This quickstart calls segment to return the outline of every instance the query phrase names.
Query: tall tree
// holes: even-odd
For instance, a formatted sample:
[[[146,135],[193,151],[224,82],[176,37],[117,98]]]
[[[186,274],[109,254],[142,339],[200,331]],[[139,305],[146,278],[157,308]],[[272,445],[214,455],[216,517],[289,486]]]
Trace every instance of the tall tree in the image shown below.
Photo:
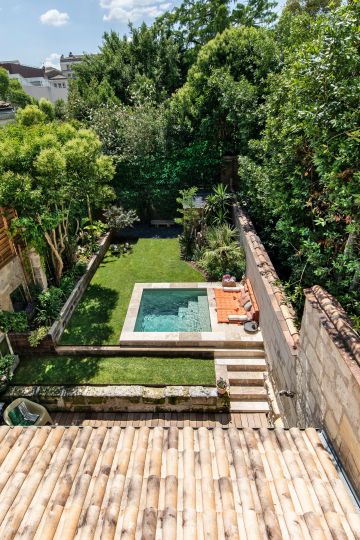
[[[114,173],[111,157],[102,156],[100,142],[94,133],[88,130],[77,129],[67,123],[46,122],[46,115],[38,109],[41,114],[36,116],[33,111],[25,108],[16,124],[7,126],[0,131],[0,206],[11,207],[18,211],[19,218],[13,221],[14,231],[39,249],[42,254],[49,255],[49,260],[53,268],[55,278],[58,283],[63,271],[66,257],[71,257],[71,252],[76,234],[77,223],[91,207],[101,207],[107,202],[113,199],[112,189],[108,185]],[[27,114],[32,121],[23,122]]]

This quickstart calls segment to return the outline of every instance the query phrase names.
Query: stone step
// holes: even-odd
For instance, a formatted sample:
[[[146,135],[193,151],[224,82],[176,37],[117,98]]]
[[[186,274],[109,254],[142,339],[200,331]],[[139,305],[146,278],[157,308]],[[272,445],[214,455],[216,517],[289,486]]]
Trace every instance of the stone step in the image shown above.
[[[270,411],[270,408],[268,403],[264,401],[230,401],[230,412],[259,413],[266,413]]]
[[[215,358],[233,358],[231,359],[240,358],[248,358],[249,356],[259,358],[264,358],[265,354],[264,349],[259,346],[260,345],[258,342],[254,344],[254,347],[244,346],[244,348],[234,349],[228,350],[230,349],[217,349],[215,352]]]
[[[267,371],[267,366],[266,362],[264,358],[220,358],[216,359],[216,364],[227,366],[229,371]]]
[[[175,347],[179,349],[188,347],[205,348],[211,348],[217,352],[220,350],[224,351],[223,355],[229,355],[229,351],[235,351],[243,350],[246,355],[253,354],[254,349],[258,350],[262,345],[262,341],[242,340],[224,340],[223,334],[215,332],[203,332],[201,337],[199,332],[174,332],[173,334],[179,334],[178,338],[160,341],[152,337],[157,333],[153,332],[145,333],[138,332],[138,336],[134,333],[129,333],[132,339],[127,339],[126,334],[119,340],[119,346],[123,348],[134,348],[138,347],[151,348],[156,348],[160,350],[162,348]],[[146,339],[146,334],[150,334],[152,339]],[[259,356],[259,352],[255,352],[255,356]],[[265,352],[261,350],[262,356]]]
[[[248,400],[267,401],[268,398],[266,389],[262,386],[230,386],[230,400],[240,401],[244,400],[244,401]]]
[[[230,385],[239,386],[244,386],[242,385],[251,386],[258,386],[264,384],[264,372],[254,372],[246,371],[242,372],[236,371],[228,371],[228,377]]]
[[[118,346],[73,346],[60,346],[56,347],[56,353],[60,356],[114,356],[118,357],[137,356],[155,356],[178,357],[183,355],[198,358],[213,358],[214,351],[212,348],[184,347],[175,349],[174,347],[160,347],[162,348],[154,347],[128,347],[126,348]]]

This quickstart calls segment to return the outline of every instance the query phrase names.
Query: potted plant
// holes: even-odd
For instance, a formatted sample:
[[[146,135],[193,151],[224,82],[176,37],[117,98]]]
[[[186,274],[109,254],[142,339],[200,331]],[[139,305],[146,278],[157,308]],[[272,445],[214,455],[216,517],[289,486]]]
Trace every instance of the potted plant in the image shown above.
[[[12,354],[8,354],[0,357],[0,393],[4,392],[7,388],[12,378],[15,366],[16,361],[16,357]]]
[[[223,395],[227,392],[228,388],[228,384],[226,380],[224,378],[220,377],[217,380],[217,388],[218,394]]]

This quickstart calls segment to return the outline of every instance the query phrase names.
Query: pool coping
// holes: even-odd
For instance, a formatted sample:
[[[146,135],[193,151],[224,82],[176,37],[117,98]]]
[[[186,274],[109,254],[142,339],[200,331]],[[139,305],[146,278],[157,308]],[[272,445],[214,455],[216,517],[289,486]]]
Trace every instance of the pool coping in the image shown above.
[[[255,336],[249,335],[243,336],[243,330],[241,327],[227,324],[221,324],[217,323],[216,303],[214,289],[223,287],[221,282],[185,282],[183,283],[136,283],[134,286],[123,327],[119,339],[119,344],[126,346],[143,344],[148,345],[152,344],[157,345],[195,346],[218,345],[224,344],[230,341],[238,341],[244,339],[251,342],[262,341],[262,337],[258,334]],[[211,327],[211,332],[134,332],[143,291],[145,289],[175,289],[206,289],[208,297]]]

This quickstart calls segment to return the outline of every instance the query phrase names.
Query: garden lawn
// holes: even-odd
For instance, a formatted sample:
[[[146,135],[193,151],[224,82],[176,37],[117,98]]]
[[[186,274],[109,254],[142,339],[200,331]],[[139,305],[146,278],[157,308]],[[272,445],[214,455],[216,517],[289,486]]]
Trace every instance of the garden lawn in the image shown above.
[[[196,385],[215,386],[214,359],[175,358],[143,357],[81,357],[48,356],[39,358],[31,357],[22,358],[20,364],[16,370],[12,384],[38,385],[111,384],[123,385],[128,384],[151,385]]]
[[[181,260],[178,239],[153,239],[141,238],[132,245],[132,252],[122,255],[113,255],[108,251],[94,276],[79,305],[75,311],[61,339],[61,344],[92,345],[114,344],[118,343],[120,335],[135,282],[204,282],[204,277],[186,262]]]

